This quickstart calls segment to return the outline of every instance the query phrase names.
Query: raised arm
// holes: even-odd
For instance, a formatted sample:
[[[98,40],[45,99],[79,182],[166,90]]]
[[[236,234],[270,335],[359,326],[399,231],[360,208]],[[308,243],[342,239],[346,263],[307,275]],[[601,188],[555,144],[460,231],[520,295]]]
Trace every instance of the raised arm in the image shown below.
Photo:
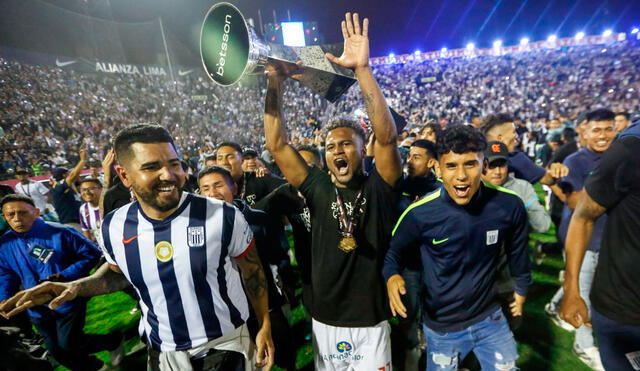
[[[83,147],[79,152],[79,156],[80,158],[78,162],[75,167],[71,170],[65,179],[65,181],[70,188],[71,188],[80,175],[86,164],[87,156],[86,150]]]
[[[376,140],[374,148],[374,154],[377,171],[386,182],[393,186],[401,176],[402,172],[400,155],[397,148],[397,129],[385,99],[372,73],[369,63],[368,19],[365,18],[361,27],[358,13],[346,13],[345,18],[341,25],[344,39],[344,47],[343,54],[338,58],[330,53],[326,55],[330,61],[343,67],[353,69],[357,79],[364,99],[368,115],[371,121]]]
[[[290,184],[297,188],[303,183],[308,174],[308,166],[304,160],[293,147],[288,144],[287,136],[284,127],[282,111],[283,85],[284,81],[287,77],[284,64],[280,65],[268,65],[266,69],[268,84],[265,102],[265,108],[264,123],[266,143],[266,147],[273,157],[284,176]]]
[[[112,166],[115,160],[115,152],[113,148],[107,152],[102,162],[102,167],[105,181],[103,185],[103,189],[106,190],[111,186],[112,170]]]

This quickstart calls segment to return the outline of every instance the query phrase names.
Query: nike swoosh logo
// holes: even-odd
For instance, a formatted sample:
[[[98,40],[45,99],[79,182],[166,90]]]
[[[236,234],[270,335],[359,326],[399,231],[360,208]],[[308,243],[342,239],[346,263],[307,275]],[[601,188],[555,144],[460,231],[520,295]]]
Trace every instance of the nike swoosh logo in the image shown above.
[[[193,72],[194,70],[192,69],[190,69],[185,71],[179,70],[178,72],[179,76],[184,76],[189,74]]]
[[[128,244],[137,238],[138,238],[138,235],[136,235],[128,239],[124,239],[124,237],[122,241],[124,245]]]
[[[73,60],[65,62],[60,62],[56,57],[56,64],[58,67],[62,67],[78,62],[75,60]]]
[[[449,238],[447,238],[440,240],[432,239],[432,243],[433,245],[437,245],[445,242],[449,240]]]

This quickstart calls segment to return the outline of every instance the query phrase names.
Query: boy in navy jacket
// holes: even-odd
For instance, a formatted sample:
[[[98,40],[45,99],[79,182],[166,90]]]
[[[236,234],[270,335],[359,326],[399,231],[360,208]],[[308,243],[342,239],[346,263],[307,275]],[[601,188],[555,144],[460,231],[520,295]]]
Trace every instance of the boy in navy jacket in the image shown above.
[[[501,310],[495,287],[496,270],[501,248],[506,252],[510,272],[515,284],[514,300],[510,309],[514,316],[522,315],[522,308],[531,278],[527,249],[527,217],[523,202],[511,191],[480,182],[486,162],[484,155],[487,142],[481,133],[469,126],[457,126],[446,130],[438,140],[437,149],[443,186],[409,207],[400,218],[394,230],[391,245],[385,259],[383,274],[386,281],[392,313],[406,316],[406,310],[400,297],[406,293],[401,274],[405,259],[413,249],[419,249],[423,267],[423,281],[425,285],[423,304],[424,328],[428,343],[428,370],[457,370],[458,364],[472,350],[484,369],[515,370],[515,362],[518,357],[515,341]]]

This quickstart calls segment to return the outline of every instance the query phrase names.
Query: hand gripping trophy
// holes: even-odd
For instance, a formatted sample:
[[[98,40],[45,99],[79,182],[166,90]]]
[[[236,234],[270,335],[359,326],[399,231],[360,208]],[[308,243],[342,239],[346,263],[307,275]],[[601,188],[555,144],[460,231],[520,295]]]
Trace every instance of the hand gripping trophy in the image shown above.
[[[224,86],[232,85],[239,81],[244,75],[259,73],[264,70],[264,66],[270,63],[288,64],[291,68],[296,70],[295,75],[290,76],[329,101],[333,103],[356,82],[352,71],[331,63],[325,56],[325,51],[322,46],[292,47],[263,42],[257,35],[255,31],[245,20],[244,16],[233,4],[222,2],[214,5],[208,10],[201,29],[200,46],[201,58],[207,74],[215,83]]]

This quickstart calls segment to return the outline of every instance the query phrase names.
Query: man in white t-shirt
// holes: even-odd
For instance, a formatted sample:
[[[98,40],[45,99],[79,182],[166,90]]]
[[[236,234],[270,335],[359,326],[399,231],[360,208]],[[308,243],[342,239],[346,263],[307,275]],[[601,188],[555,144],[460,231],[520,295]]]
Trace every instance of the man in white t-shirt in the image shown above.
[[[32,181],[29,178],[29,172],[25,169],[16,169],[16,178],[19,182],[15,187],[16,194],[17,193],[25,195],[33,199],[35,206],[39,209],[41,214],[49,213],[46,207],[47,202],[50,202],[50,190],[43,183]]]

